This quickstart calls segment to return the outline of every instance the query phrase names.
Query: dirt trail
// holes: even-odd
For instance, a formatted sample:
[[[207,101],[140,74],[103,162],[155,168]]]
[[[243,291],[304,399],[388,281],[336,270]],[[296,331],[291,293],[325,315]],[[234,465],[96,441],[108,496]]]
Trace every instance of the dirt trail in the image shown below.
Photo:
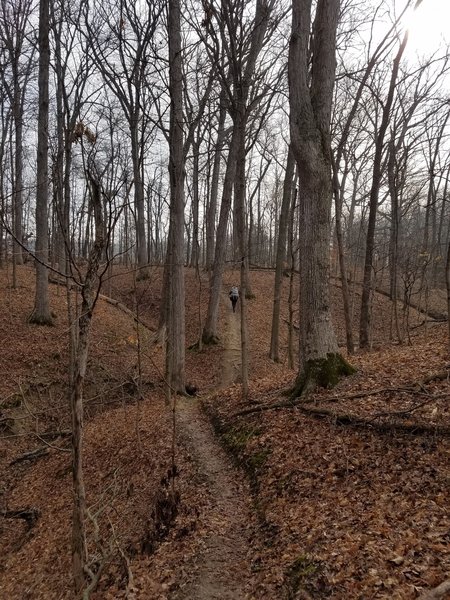
[[[179,401],[178,421],[184,443],[196,462],[200,475],[205,482],[205,486],[210,497],[210,508],[202,523],[202,530],[206,532],[201,553],[196,559],[193,568],[195,572],[194,580],[176,592],[172,600],[244,600],[246,596],[245,591],[245,583],[249,578],[250,568],[248,550],[251,546],[250,540],[251,532],[249,528],[253,520],[250,503],[250,493],[245,481],[238,480],[237,474],[225,452],[218,444],[209,422],[202,412],[196,400],[183,399]]]
[[[210,500],[210,508],[201,527],[206,533],[201,554],[197,556],[193,567],[195,574],[192,581],[176,592],[172,600],[242,600],[246,599],[245,584],[249,579],[250,567],[249,549],[253,546],[250,539],[254,517],[252,513],[250,492],[246,481],[239,477],[229,458],[218,443],[209,421],[202,411],[197,400],[191,399],[179,399],[178,404],[178,427],[185,445],[197,464],[199,473],[204,481]],[[222,385],[226,386],[235,382],[239,373],[240,361],[240,331],[239,311],[233,313],[227,296],[224,292],[222,296],[222,307],[225,312],[225,330],[222,336],[224,351],[222,370]]]
[[[222,293],[221,300],[223,310],[225,310],[225,331],[223,332],[222,339],[224,350],[222,366],[222,386],[225,387],[235,383],[239,378],[241,362],[241,349],[240,326],[240,315],[239,304],[235,313],[232,312],[230,301],[226,293]]]

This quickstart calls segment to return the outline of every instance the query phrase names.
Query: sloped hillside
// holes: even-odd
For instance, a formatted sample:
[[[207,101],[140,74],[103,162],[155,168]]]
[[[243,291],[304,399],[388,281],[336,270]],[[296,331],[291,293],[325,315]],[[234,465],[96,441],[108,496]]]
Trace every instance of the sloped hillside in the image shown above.
[[[131,315],[105,300],[99,300],[93,326],[85,399],[85,472],[89,511],[89,549],[93,570],[104,566],[94,598],[184,599],[241,598],[264,600],[304,598],[351,599],[368,598],[409,600],[445,581],[450,570],[449,531],[450,423],[446,323],[415,327],[411,347],[390,344],[390,307],[385,296],[374,296],[375,351],[350,358],[359,371],[334,389],[317,392],[308,404],[292,404],[283,393],[296,374],[287,368],[287,309],[282,316],[281,365],[268,361],[272,299],[273,272],[252,271],[253,298],[249,303],[251,395],[242,400],[236,367],[227,371],[227,343],[229,327],[238,327],[239,313],[233,316],[225,294],[237,279],[237,272],[226,272],[220,322],[221,343],[215,347],[187,350],[186,377],[200,390],[198,398],[177,401],[174,468],[172,455],[173,413],[164,396],[162,347],[154,344],[160,299],[161,270],[152,270],[150,279],[134,284],[132,274],[118,271],[102,291],[139,314],[142,381],[141,397],[138,388],[137,328]],[[0,467],[3,475],[0,490],[0,596],[13,599],[71,599],[70,553],[71,488],[67,386],[68,336],[66,289],[60,286],[51,286],[55,327],[39,328],[25,323],[33,303],[33,270],[20,267],[17,290],[12,290],[10,272],[0,270],[0,336],[2,341],[0,395]],[[206,275],[186,270],[187,346],[197,342],[207,307]],[[338,340],[344,341],[339,287],[332,287]],[[215,434],[200,408],[204,408],[214,426]],[[418,326],[424,317],[412,316]],[[229,453],[234,469],[221,447]]]

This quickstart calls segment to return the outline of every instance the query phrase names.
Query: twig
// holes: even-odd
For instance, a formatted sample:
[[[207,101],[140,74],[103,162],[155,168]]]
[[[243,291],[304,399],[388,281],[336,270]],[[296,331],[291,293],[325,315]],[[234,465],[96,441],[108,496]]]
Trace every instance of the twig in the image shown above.
[[[38,439],[48,447],[54,449],[64,452],[71,452],[71,449],[63,448],[51,444],[42,438],[40,434],[35,430],[35,434]],[[19,387],[22,397],[23,404],[26,410],[30,417],[36,420],[36,430],[37,428],[38,420],[34,414],[33,414],[28,406],[21,384],[19,382]]]
[[[134,600],[135,594],[134,580],[130,565],[130,561],[119,544],[112,521],[108,518],[108,519],[114,542],[121,557],[125,565],[127,572],[127,578],[128,580],[125,592],[125,598],[127,599]]]
[[[70,453],[72,450],[68,448],[63,448],[59,446],[54,445],[48,442],[41,437],[41,435],[36,432],[35,433],[36,437],[49,448],[57,450],[63,452]]]

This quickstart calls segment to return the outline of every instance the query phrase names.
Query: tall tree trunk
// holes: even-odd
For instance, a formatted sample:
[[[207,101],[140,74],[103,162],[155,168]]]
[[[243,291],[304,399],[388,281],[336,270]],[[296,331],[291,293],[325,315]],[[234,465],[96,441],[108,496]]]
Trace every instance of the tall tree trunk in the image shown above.
[[[49,194],[48,179],[48,124],[49,102],[49,65],[50,59],[49,36],[49,0],[40,0],[39,23],[39,70],[38,79],[39,101],[38,124],[37,172],[36,223],[36,246],[35,250],[36,260],[36,287],[34,308],[30,318],[30,322],[47,325],[51,325],[53,322],[50,310],[48,283],[48,198]]]
[[[144,183],[142,178],[140,144],[138,124],[139,120],[138,108],[135,113],[131,118],[130,128],[132,161],[133,165],[134,191],[135,222],[136,232],[136,258],[139,271],[137,279],[144,279],[148,278],[147,250],[146,241],[145,218],[145,202]]]
[[[225,262],[226,240],[228,221],[231,205],[233,188],[236,171],[236,164],[239,140],[238,137],[239,131],[236,122],[233,127],[232,137],[228,154],[227,164],[223,186],[222,197],[218,226],[216,234],[216,240],[214,261],[210,284],[210,291],[207,314],[203,331],[202,339],[204,344],[208,344],[217,343],[218,339],[217,330],[218,315],[222,282],[222,276]]]
[[[291,142],[298,169],[300,204],[300,359],[299,370],[293,393],[299,396],[317,385],[328,387],[336,384],[341,376],[350,373],[352,369],[339,354],[337,342],[332,323],[329,290],[332,184],[331,167],[330,122],[336,62],[335,51],[336,33],[339,11],[339,0],[318,0],[313,32],[312,53],[312,78],[309,84],[310,31],[312,0],[294,0],[289,58],[290,113]]]
[[[342,223],[342,211],[343,197],[342,197],[344,186],[339,185],[337,170],[333,164],[333,185],[335,201],[335,218],[336,236],[338,249],[339,263],[341,279],[343,303],[345,324],[346,328],[346,340],[347,350],[349,354],[354,354],[354,345],[352,325],[350,305],[350,294],[347,276],[347,269],[343,238]]]
[[[248,229],[246,215],[246,163],[245,140],[245,128],[246,124],[245,107],[242,105],[242,111],[238,121],[240,128],[238,154],[237,152],[237,166],[235,178],[234,211],[234,224],[235,230],[234,235],[238,261],[241,266],[241,274],[243,275],[245,282],[241,281],[241,285],[245,283],[244,287],[246,298],[250,299],[254,297],[251,289],[249,271]],[[243,295],[241,290],[241,296]]]
[[[20,86],[18,74],[16,74],[16,79],[14,83],[14,89],[13,110],[15,134],[14,179],[13,205],[14,209],[14,231],[15,239],[23,244],[23,101]],[[23,264],[23,251],[21,246],[14,240],[14,249],[15,259],[17,264]]]
[[[205,344],[217,342],[217,322],[223,271],[225,259],[225,246],[228,220],[236,171],[236,161],[238,160],[240,148],[245,147],[245,129],[251,109],[247,105],[251,81],[258,56],[262,48],[272,12],[273,4],[262,0],[257,0],[255,10],[254,26],[251,33],[251,41],[244,70],[241,63],[234,54],[230,59],[232,63],[230,67],[233,78],[233,97],[230,112],[233,119],[233,130],[223,188],[222,201],[216,240],[214,264],[210,287],[210,295],[207,315],[202,338]],[[236,217],[236,210],[234,214],[233,249],[236,250],[236,234],[237,230]],[[244,269],[247,269],[247,286],[246,290],[247,298],[251,293],[248,280],[248,270],[244,263]],[[241,135],[244,135],[244,142],[240,140]]]
[[[372,278],[373,259],[375,244],[375,237],[376,219],[382,175],[382,161],[385,136],[389,122],[400,63],[402,57],[408,40],[408,32],[406,32],[403,38],[396,56],[394,58],[388,94],[386,101],[383,108],[382,119],[379,130],[376,137],[375,152],[372,175],[372,184],[370,193],[368,225],[367,231],[362,294],[360,320],[360,348],[366,348],[369,346],[370,318],[371,314],[370,305]]]
[[[199,132],[197,132],[197,137],[193,144],[193,167],[192,190],[192,241],[190,262],[190,266],[195,268],[198,267],[200,250],[199,237],[199,159],[200,145],[201,141]]]
[[[225,138],[225,127],[226,109],[225,105],[226,97],[226,93],[223,88],[219,98],[219,113],[217,137],[214,152],[214,159],[210,193],[206,216],[206,268],[210,271],[212,268],[214,260],[214,239],[219,183],[221,156]]]
[[[171,234],[169,254],[169,294],[168,298],[169,306],[167,328],[166,367],[166,374],[169,384],[174,391],[185,394],[185,300],[184,277],[184,184],[185,172],[183,146],[183,84],[181,42],[181,27],[180,0],[169,0],[168,7],[169,67],[169,81],[171,102],[170,113],[169,148],[170,152],[169,163],[170,190],[171,196],[170,206]]]
[[[283,195],[279,221],[277,245],[275,273],[273,309],[272,321],[271,338],[269,356],[274,362],[279,362],[279,328],[281,301],[281,294],[283,274],[285,266],[286,252],[286,242],[289,211],[292,194],[292,186],[294,177],[295,161],[291,147],[289,147],[283,189]]]
[[[388,180],[391,204],[391,225],[389,245],[389,264],[390,286],[390,297],[392,304],[393,317],[398,341],[402,344],[402,338],[399,325],[398,312],[398,247],[400,216],[400,212],[395,163],[395,149],[393,139],[389,149],[388,166]]]
[[[245,205],[246,188],[245,173],[246,169],[245,152],[245,107],[242,107],[241,128],[239,136],[240,145],[238,149],[238,155],[235,186],[235,210],[236,236],[240,260],[241,316],[241,366],[242,394],[245,399],[248,393],[248,339],[247,316],[247,298],[249,298],[248,255],[248,247],[247,243],[248,239],[246,224]]]

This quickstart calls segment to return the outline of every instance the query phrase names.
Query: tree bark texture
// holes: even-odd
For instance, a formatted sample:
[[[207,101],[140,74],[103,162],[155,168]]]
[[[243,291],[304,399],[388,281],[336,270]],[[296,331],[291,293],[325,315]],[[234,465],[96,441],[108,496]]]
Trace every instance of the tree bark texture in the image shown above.
[[[212,270],[214,259],[214,236],[218,194],[221,157],[225,136],[225,127],[226,110],[225,105],[226,97],[226,93],[223,89],[219,98],[219,113],[217,137],[214,152],[214,158],[209,201],[206,213],[206,269]]]
[[[168,9],[169,59],[169,80],[171,104],[170,113],[169,147],[170,151],[169,164],[170,190],[171,195],[170,206],[170,224],[171,234],[169,242],[169,295],[168,299],[169,305],[167,329],[166,364],[166,374],[169,384],[175,392],[185,393],[185,301],[184,274],[184,182],[185,176],[183,142],[184,133],[183,128],[183,84],[181,42],[181,23],[180,0],[169,0]]]
[[[274,362],[279,362],[279,327],[281,303],[281,295],[283,274],[285,266],[286,253],[287,230],[292,191],[292,186],[294,177],[295,161],[291,147],[289,147],[283,189],[283,196],[279,222],[277,243],[273,307],[271,337],[269,356]]]
[[[47,261],[48,263],[48,199],[49,195],[48,176],[48,124],[49,102],[49,66],[50,58],[49,35],[49,0],[40,0],[39,25],[39,64],[38,85],[39,99],[38,122],[37,174],[36,221],[36,245],[35,249],[36,261],[36,285],[34,309],[30,317],[31,322],[39,324],[51,325],[53,321],[50,310],[49,299]]]
[[[77,345],[75,354],[74,377],[71,393],[72,437],[73,514],[72,527],[72,564],[75,590],[78,595],[86,588],[86,577],[85,568],[87,560],[86,535],[85,527],[86,505],[83,471],[83,392],[88,356],[88,342],[93,312],[100,289],[98,270],[101,258],[106,244],[105,227],[100,192],[100,184],[93,175],[89,174],[91,189],[91,200],[95,223],[95,239],[89,254],[86,274],[81,290],[82,301],[78,325]]]
[[[341,375],[346,374],[349,370],[339,351],[331,317],[329,289],[332,185],[331,166],[330,123],[336,61],[335,53],[336,33],[339,11],[339,0],[318,0],[313,32],[311,84],[308,64],[312,1],[308,0],[293,0],[292,32],[289,55],[290,115],[291,141],[299,176],[300,228],[300,364],[294,394],[299,395],[318,385],[327,387],[335,384]]]
[[[254,26],[252,30],[250,46],[244,67],[242,57],[238,57],[233,52],[229,58],[231,62],[230,69],[233,80],[233,97],[231,101],[230,113],[233,119],[233,128],[222,194],[222,201],[216,238],[213,272],[211,278],[208,310],[202,337],[203,343],[208,344],[217,342],[217,323],[223,272],[225,263],[226,235],[229,215],[237,170],[237,161],[243,147],[245,156],[245,139],[246,125],[252,108],[247,106],[251,84],[258,56],[261,51],[269,24],[273,3],[265,0],[257,0],[255,9]],[[234,215],[234,222],[237,230],[237,210]],[[247,278],[246,293],[249,294],[248,269]],[[230,36],[237,34],[230,31]],[[234,236],[238,235],[235,229]]]
[[[361,348],[367,348],[370,343],[370,302],[372,279],[373,258],[375,247],[375,240],[376,218],[378,208],[379,194],[382,177],[382,160],[384,148],[384,142],[392,107],[400,62],[406,46],[408,38],[408,32],[406,32],[395,57],[393,63],[389,89],[387,98],[383,108],[382,119],[379,130],[376,137],[375,152],[372,175],[372,184],[370,193],[368,225],[367,231],[362,294],[360,320],[360,330],[359,339]]]

